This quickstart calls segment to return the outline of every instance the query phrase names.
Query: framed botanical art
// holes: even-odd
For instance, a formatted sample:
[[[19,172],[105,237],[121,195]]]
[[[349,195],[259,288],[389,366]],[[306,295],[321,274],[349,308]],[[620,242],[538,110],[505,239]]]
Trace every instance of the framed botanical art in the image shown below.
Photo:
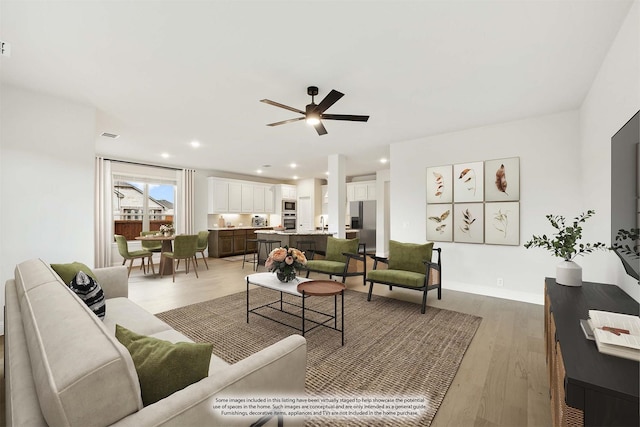
[[[453,209],[453,217],[454,242],[471,243],[484,243],[484,210],[483,203],[455,203]]]
[[[428,241],[436,241],[451,242],[453,239],[453,225],[452,204],[427,204],[426,237]]]
[[[445,166],[427,167],[427,187],[427,203],[451,203],[453,199],[452,165],[447,165]]]
[[[485,161],[484,168],[484,177],[485,201],[491,202],[496,201],[519,201],[520,181],[519,183],[520,176],[519,157],[513,157],[500,159]]]
[[[489,203],[485,203],[485,243],[489,244],[508,245],[519,245],[519,236],[520,232],[519,225],[520,220],[519,215],[519,202],[493,202]]]
[[[484,185],[483,162],[472,162],[470,163],[457,164],[453,166],[454,196],[454,202],[458,203],[475,202],[482,202],[484,195]]]

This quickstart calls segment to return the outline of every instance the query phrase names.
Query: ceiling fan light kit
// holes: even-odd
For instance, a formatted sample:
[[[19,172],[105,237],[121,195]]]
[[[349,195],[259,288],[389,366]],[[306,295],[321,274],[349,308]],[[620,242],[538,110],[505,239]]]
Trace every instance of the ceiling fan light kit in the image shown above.
[[[296,118],[268,124],[266,125],[271,127],[293,122],[303,120],[314,127],[319,135],[328,134],[321,120],[330,120],[359,121],[364,122],[368,121],[369,116],[359,115],[324,114],[325,111],[341,98],[344,94],[333,89],[319,104],[315,105],[314,98],[319,92],[318,87],[314,86],[308,86],[307,91],[308,95],[312,97],[311,103],[307,105],[304,111],[266,99],[262,99],[261,102],[301,114],[303,117]]]

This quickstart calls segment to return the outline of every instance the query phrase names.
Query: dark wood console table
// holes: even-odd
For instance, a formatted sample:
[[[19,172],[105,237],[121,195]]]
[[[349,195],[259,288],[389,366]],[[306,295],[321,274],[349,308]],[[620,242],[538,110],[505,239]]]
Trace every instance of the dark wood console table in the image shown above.
[[[554,277],[545,279],[545,327],[547,360],[550,382],[553,425],[616,426],[640,426],[640,363],[630,360],[600,353],[597,349],[595,342],[586,339],[579,324],[579,319],[587,319],[589,309],[639,315],[639,304],[617,286],[612,285],[584,282],[582,287],[569,287],[556,284]]]

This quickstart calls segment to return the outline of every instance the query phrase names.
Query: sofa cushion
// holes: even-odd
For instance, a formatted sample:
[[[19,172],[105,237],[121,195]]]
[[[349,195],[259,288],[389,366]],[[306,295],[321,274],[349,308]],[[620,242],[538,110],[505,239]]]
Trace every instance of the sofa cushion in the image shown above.
[[[154,335],[164,331],[173,330],[170,326],[135,303],[127,298],[122,297],[106,299],[107,310],[104,324],[115,339],[115,326],[118,324],[143,335]]]
[[[308,260],[305,268],[312,271],[318,271],[323,272],[329,274],[342,274],[344,271],[345,263],[327,260]]]
[[[370,280],[374,282],[378,282],[394,284],[415,287],[421,287],[424,285],[425,275],[411,271],[385,269],[387,270],[373,270],[367,273],[367,280]]]
[[[116,337],[129,351],[133,359],[140,383],[143,402],[145,406],[152,404],[208,376],[209,366],[213,346],[209,344],[182,342],[174,343],[138,334],[116,324]]]
[[[69,285],[71,281],[76,275],[80,271],[82,271],[89,276],[95,280],[97,280],[94,274],[90,268],[84,264],[79,262],[72,262],[74,263],[62,264],[51,264],[51,266],[56,273],[61,277],[63,282],[67,285]]]
[[[423,261],[431,261],[433,242],[423,244],[403,243],[391,240],[389,242],[389,269],[396,270],[404,270],[424,274],[426,271],[426,267]]]
[[[359,238],[351,239],[341,239],[328,236],[327,241],[326,254],[325,259],[331,261],[346,263],[348,258],[341,253],[358,253]]]

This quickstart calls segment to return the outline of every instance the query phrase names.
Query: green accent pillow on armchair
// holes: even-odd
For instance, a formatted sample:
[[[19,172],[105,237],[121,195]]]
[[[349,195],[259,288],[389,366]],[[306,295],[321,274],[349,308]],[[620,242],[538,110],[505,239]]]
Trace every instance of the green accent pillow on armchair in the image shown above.
[[[423,262],[425,260],[431,261],[433,246],[433,242],[423,244],[403,243],[391,240],[389,242],[389,269],[411,271],[423,274],[426,272],[426,268]]]
[[[351,239],[341,239],[328,236],[327,239],[327,243],[326,254],[325,259],[331,261],[346,263],[347,257],[341,254],[345,252],[352,253],[358,253],[359,238]]]
[[[116,325],[116,337],[127,349],[131,355],[139,378],[143,403],[146,406],[156,402],[208,376],[209,365],[213,346],[208,344],[181,342],[175,343],[137,334],[119,325]]]

